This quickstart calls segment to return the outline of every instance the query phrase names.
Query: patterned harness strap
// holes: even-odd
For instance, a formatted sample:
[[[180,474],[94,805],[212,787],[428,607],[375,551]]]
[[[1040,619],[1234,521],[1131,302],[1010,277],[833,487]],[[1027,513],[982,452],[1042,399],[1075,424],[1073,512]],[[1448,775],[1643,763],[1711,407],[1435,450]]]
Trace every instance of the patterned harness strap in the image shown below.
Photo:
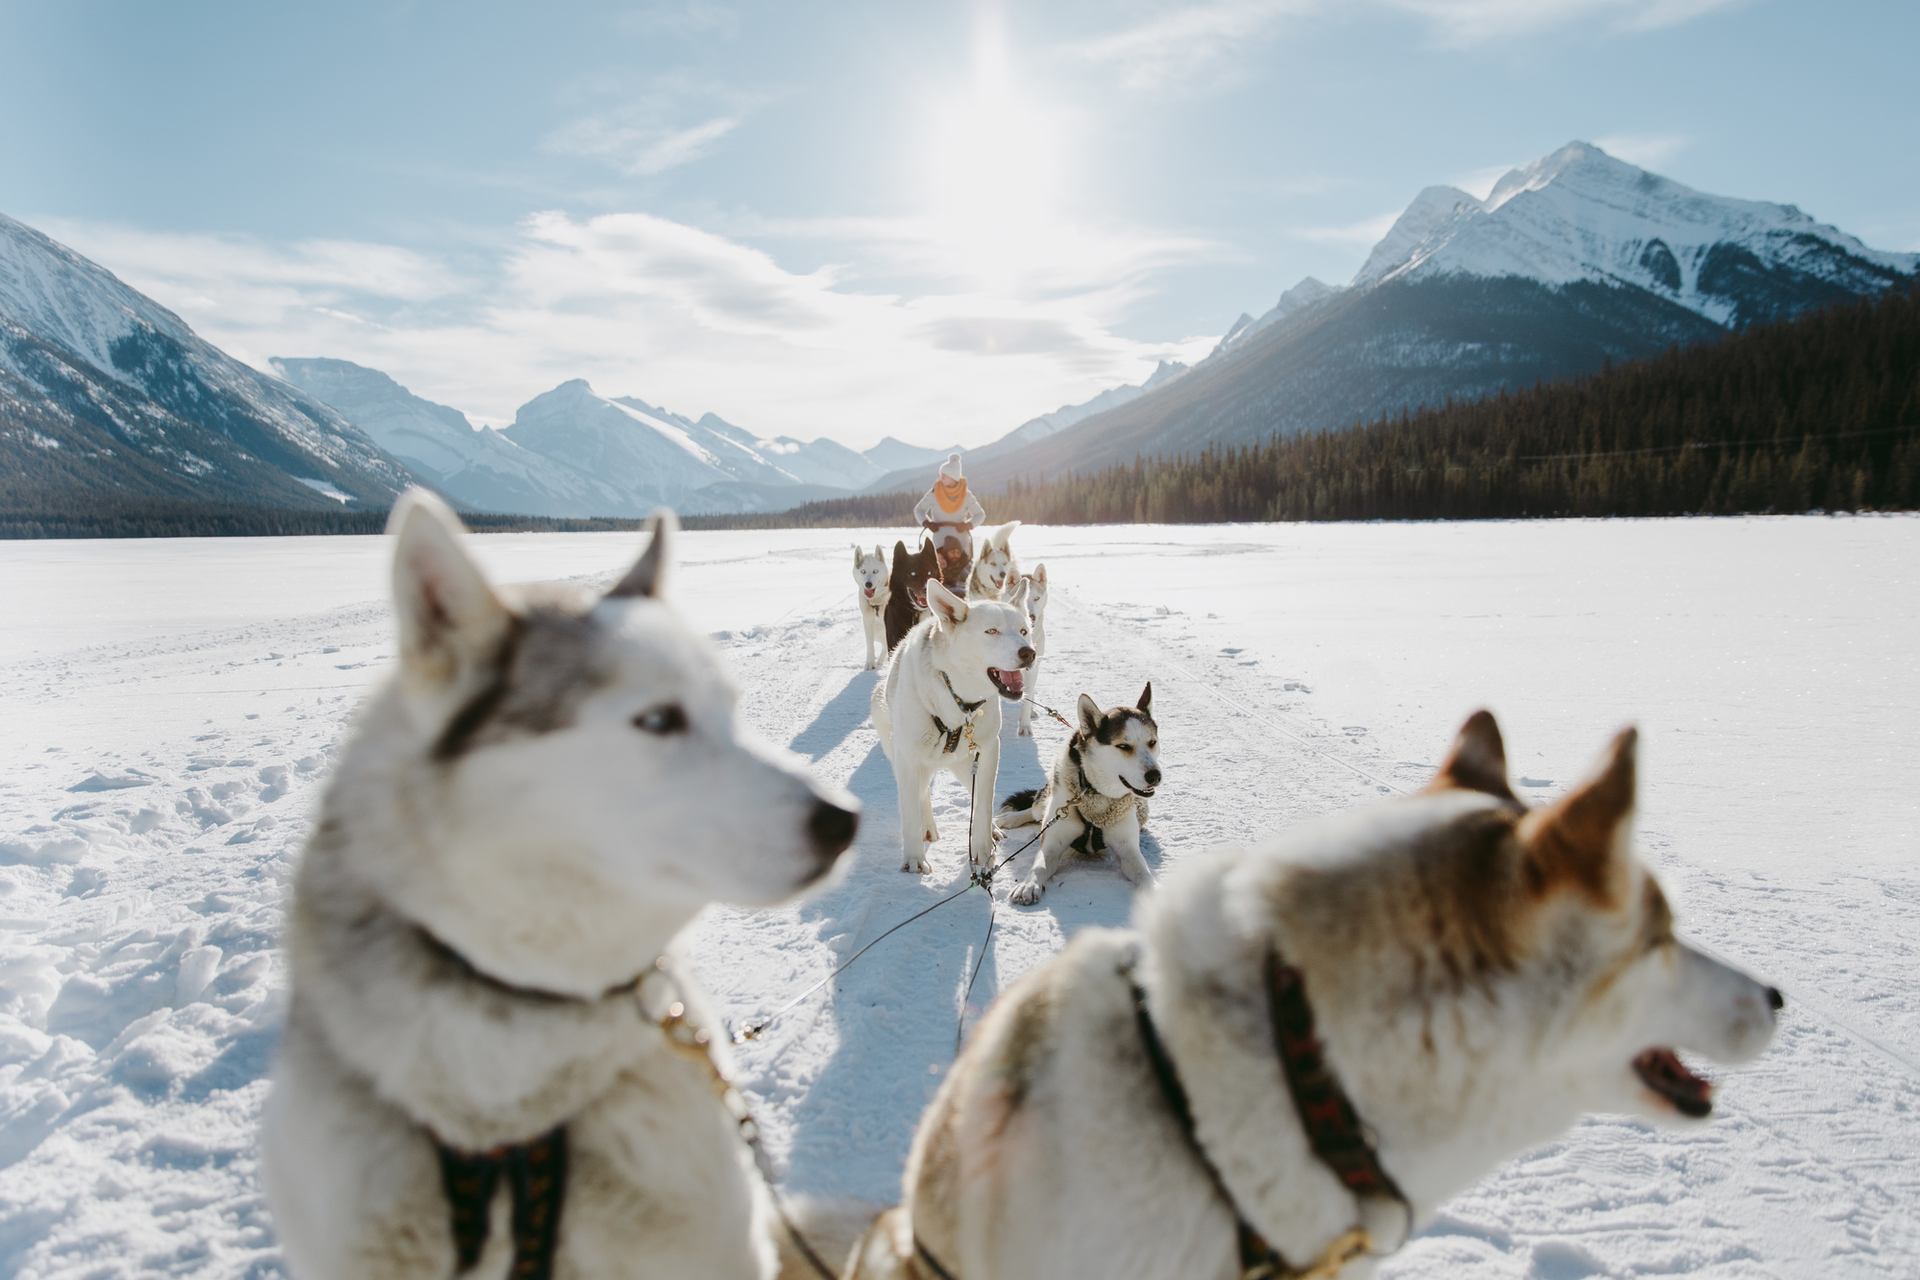
[[[459,1151],[434,1137],[443,1189],[449,1203],[458,1274],[466,1274],[478,1264],[489,1236],[491,1202],[504,1175],[511,1199],[512,1280],[551,1280],[557,1250],[561,1215],[564,1204],[568,1158],[566,1129],[564,1125],[526,1143],[501,1146],[479,1153]]]

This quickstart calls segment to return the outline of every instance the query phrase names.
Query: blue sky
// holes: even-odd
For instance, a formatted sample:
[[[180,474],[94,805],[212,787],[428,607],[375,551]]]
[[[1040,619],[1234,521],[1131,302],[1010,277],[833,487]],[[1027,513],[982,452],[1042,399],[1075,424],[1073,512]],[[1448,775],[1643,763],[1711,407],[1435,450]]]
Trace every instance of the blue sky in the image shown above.
[[[1423,186],[1448,181],[1482,194],[1500,172],[1578,137],[1709,192],[1792,202],[1882,248],[1920,250],[1920,96],[1912,77],[1920,4],[1744,0],[1062,0],[1058,3],[477,3],[127,3],[0,5],[0,207],[95,257],[244,359],[329,354],[362,361],[487,423],[569,376],[694,415],[709,410],[767,433],[982,443],[1037,413],[1149,373],[1156,358],[1200,355],[1241,311],[1260,312],[1302,275],[1345,281],[1398,210]]]

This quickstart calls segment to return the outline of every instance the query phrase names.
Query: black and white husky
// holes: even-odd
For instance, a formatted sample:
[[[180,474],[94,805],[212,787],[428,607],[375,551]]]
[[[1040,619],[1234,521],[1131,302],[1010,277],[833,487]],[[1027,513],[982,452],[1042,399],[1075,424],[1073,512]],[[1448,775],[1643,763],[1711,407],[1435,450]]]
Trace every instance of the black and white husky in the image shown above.
[[[652,1275],[767,1280],[777,1267],[773,1203],[717,1087],[704,1000],[669,957],[673,938],[707,903],[773,904],[825,877],[855,835],[853,801],[825,791],[789,758],[744,736],[735,713],[736,694],[710,646],[660,597],[675,535],[671,516],[657,517],[646,553],[607,594],[595,599],[569,588],[496,589],[465,549],[458,520],[440,501],[416,490],[395,506],[393,587],[398,626],[398,670],[362,707],[299,864],[285,931],[291,997],[263,1125],[264,1176],[277,1232],[294,1276],[358,1278]]]
[[[1140,832],[1148,817],[1148,801],[1162,781],[1157,724],[1151,713],[1150,681],[1133,707],[1117,706],[1103,710],[1084,692],[1078,699],[1078,728],[1059,753],[1044,787],[1011,795],[999,809],[999,823],[1006,828],[1046,822],[1029,875],[1011,890],[1010,901],[1021,906],[1037,902],[1071,850],[1095,855],[1110,846],[1122,876],[1137,888],[1152,879],[1140,849]]]

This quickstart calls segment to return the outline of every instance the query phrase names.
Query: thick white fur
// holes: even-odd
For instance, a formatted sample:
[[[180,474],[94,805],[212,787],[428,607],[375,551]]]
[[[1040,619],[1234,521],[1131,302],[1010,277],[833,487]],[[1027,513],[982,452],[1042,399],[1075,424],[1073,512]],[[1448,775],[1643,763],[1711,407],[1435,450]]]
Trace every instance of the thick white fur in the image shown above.
[[[876,670],[886,655],[885,609],[890,597],[890,566],[885,550],[876,544],[871,554],[858,545],[854,546],[853,573],[856,589],[856,605],[860,612],[866,648],[865,669]]]
[[[927,847],[939,839],[930,799],[931,780],[944,768],[971,786],[969,859],[976,869],[989,865],[993,843],[993,799],[1000,752],[1001,694],[987,674],[988,669],[1023,670],[1033,659],[1023,590],[1010,602],[991,600],[967,602],[931,580],[928,585],[929,613],[895,649],[870,701],[872,723],[895,775],[902,828],[902,870],[925,874],[929,869]],[[948,754],[934,718],[954,728],[963,718],[954,697],[982,704],[971,720],[971,740],[964,739]]]
[[[967,586],[968,599],[998,599],[1006,596],[1022,576],[1009,539],[1022,522],[1015,520],[981,532],[979,540],[980,550],[973,563]]]
[[[295,1276],[376,1279],[453,1275],[453,1242],[429,1131],[469,1151],[528,1140],[566,1122],[572,1147],[557,1274],[705,1276],[765,1280],[778,1266],[770,1199],[702,1067],[671,1050],[633,996],[591,998],[645,970],[706,903],[770,904],[807,887],[831,866],[806,831],[822,791],[791,760],[742,736],[734,716],[735,695],[708,645],[657,597],[667,570],[672,518],[659,521],[648,552],[618,589],[631,596],[581,604],[581,669],[543,674],[569,696],[567,722],[540,732],[507,734],[447,761],[429,758],[447,720],[483,680],[517,599],[493,588],[463,546],[457,519],[440,502],[416,491],[396,506],[394,588],[400,635],[400,670],[362,707],[298,872],[285,936],[292,994],[262,1131],[265,1180],[279,1238]],[[420,924],[494,978],[585,998],[546,1003],[516,999],[456,973],[420,939]],[[509,1267],[508,1195],[497,1194],[489,1246],[473,1276],[499,1280]],[[684,709],[683,732],[643,732],[634,719],[669,703]],[[676,982],[696,1021],[718,1025],[682,969]]]
[[[1031,644],[1036,653],[1034,664],[1028,671],[1026,696],[1021,702],[1018,715],[1018,734],[1023,737],[1031,737],[1039,663],[1047,654],[1045,614],[1049,596],[1047,569],[1042,562],[1030,574],[1022,575],[1028,587],[1027,607],[1032,623]]]
[[[1499,797],[1450,788],[1306,825],[1262,848],[1221,852],[1184,865],[1137,905],[1133,932],[1090,929],[1002,997],[982,1022],[922,1120],[909,1158],[902,1207],[881,1217],[853,1261],[852,1277],[927,1276],[908,1256],[915,1236],[963,1280],[1032,1280],[1063,1276],[1230,1278],[1238,1274],[1232,1217],[1170,1115],[1140,1046],[1122,965],[1133,952],[1152,1013],[1192,1102],[1199,1139],[1249,1220],[1296,1266],[1314,1259],[1341,1232],[1362,1222],[1379,1250],[1394,1250],[1410,1227],[1392,1201],[1357,1201],[1311,1153],[1276,1061],[1261,974],[1264,955],[1275,942],[1303,975],[1330,1061],[1423,1226],[1444,1201],[1520,1150],[1560,1133],[1586,1110],[1627,1111],[1673,1122],[1677,1113],[1640,1084],[1628,1064],[1644,1048],[1675,1045],[1730,1064],[1749,1060],[1767,1045],[1775,1027],[1766,987],[1670,937],[1649,948],[1642,936],[1647,874],[1621,843],[1610,872],[1619,905],[1603,906],[1577,891],[1555,889],[1507,924],[1519,951],[1511,969],[1449,982],[1436,960],[1463,921],[1440,918],[1421,881],[1454,838],[1513,820]],[[1343,1280],[1372,1275],[1376,1260],[1360,1257],[1339,1272]],[[1480,900],[1465,879],[1456,905]]]

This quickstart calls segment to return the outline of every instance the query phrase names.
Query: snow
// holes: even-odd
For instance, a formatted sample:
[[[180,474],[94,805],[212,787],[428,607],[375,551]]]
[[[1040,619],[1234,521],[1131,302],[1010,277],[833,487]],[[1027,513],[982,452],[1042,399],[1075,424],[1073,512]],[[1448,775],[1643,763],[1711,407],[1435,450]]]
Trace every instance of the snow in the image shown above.
[[[1646,731],[1641,847],[1665,880],[1689,935],[1782,986],[1790,1002],[1778,1043],[1758,1064],[1722,1074],[1721,1113],[1704,1129],[1672,1130],[1598,1117],[1462,1194],[1382,1275],[1912,1277],[1920,1255],[1920,863],[1920,714],[1920,519],[1791,520],[1021,529],[1016,546],[1056,582],[1038,696],[1064,709],[1080,689],[1120,702],[1152,677],[1168,769],[1146,851],[1162,869],[1202,848],[1424,782],[1464,713],[1486,703],[1500,715],[1521,788],[1541,799],[1573,782],[1621,721]],[[0,1007],[0,1275],[277,1275],[272,1228],[258,1188],[252,1138],[281,1007],[277,933],[288,875],[348,713],[393,656],[380,539],[345,538],[5,544],[0,585],[13,624],[0,632]],[[708,912],[689,939],[698,975],[736,1025],[779,1006],[887,926],[965,883],[960,790],[936,789],[944,838],[927,881],[898,873],[892,781],[873,741],[846,551],[898,530],[689,533],[675,591],[698,627],[715,635],[744,689],[744,719],[862,796],[868,816],[846,872],[823,893],[785,910]],[[987,923],[977,891],[899,933],[740,1053],[741,1073],[792,1188],[889,1198],[916,1117],[950,1060],[961,995]],[[1035,910],[1001,908],[967,1019],[1076,929],[1124,920],[1131,899],[1111,868],[1073,867]],[[633,535],[491,535],[475,543],[494,573],[510,580],[616,573],[637,549]],[[1039,717],[1034,740],[1005,737],[1001,792],[1037,782],[1063,731]]]
[[[352,496],[343,492],[328,481],[319,478],[295,477],[297,482],[334,501],[344,504],[354,501]]]

